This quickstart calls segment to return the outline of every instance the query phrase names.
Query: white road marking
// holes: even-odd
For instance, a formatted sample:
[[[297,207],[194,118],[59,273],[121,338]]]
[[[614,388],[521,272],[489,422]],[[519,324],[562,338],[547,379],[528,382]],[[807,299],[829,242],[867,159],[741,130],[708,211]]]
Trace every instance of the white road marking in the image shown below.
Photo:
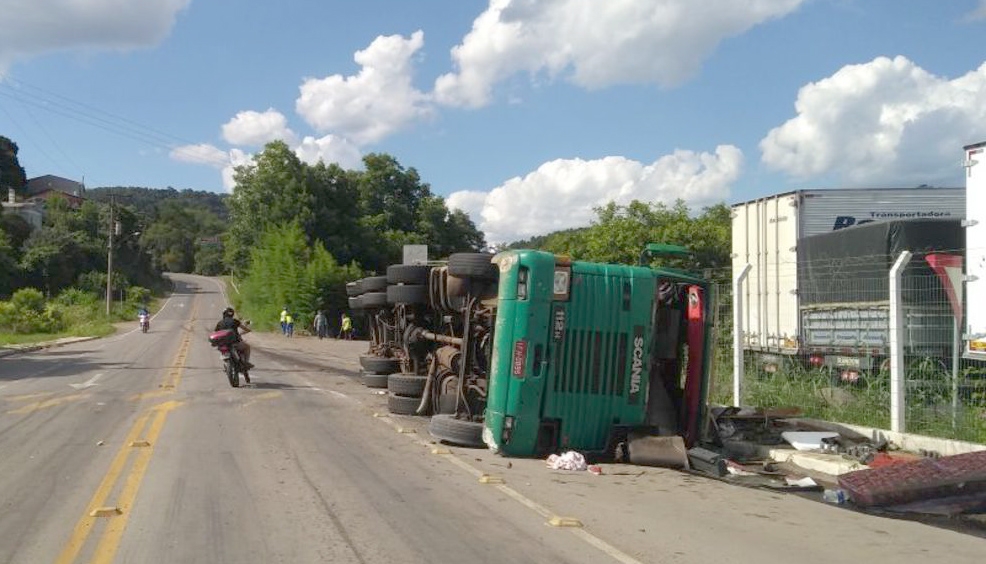
[[[104,375],[101,373],[97,373],[91,378],[87,381],[83,383],[79,384],[68,384],[76,390],[88,388],[99,384],[95,383]]]

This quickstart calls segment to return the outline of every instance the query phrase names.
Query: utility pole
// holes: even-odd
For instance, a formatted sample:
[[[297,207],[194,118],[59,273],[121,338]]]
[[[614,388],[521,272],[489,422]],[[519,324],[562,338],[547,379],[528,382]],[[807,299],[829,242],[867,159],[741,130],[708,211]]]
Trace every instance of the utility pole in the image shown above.
[[[111,196],[109,219],[109,233],[108,246],[107,269],[106,305],[106,312],[107,316],[111,316],[112,288],[112,273],[113,247],[115,227],[114,214],[114,209],[115,197]]]

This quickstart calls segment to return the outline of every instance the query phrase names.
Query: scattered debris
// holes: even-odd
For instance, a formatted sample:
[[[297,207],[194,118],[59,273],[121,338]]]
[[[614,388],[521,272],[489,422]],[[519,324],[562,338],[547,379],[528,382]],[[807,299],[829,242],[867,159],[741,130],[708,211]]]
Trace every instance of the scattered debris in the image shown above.
[[[839,437],[838,433],[826,431],[821,432],[815,431],[789,431],[781,433],[782,437],[797,450],[805,451],[818,450],[826,450],[824,440]]]
[[[683,437],[677,436],[655,436],[643,433],[632,432],[627,436],[627,441],[620,450],[625,450],[624,459],[631,464],[638,465],[660,467],[675,469],[690,469],[689,460]]]
[[[923,459],[848,473],[839,477],[839,485],[849,493],[853,502],[862,507],[878,507],[901,506],[923,501],[927,505],[945,505],[950,507],[949,511],[960,508],[966,512],[978,507],[986,508],[986,450],[935,459]]]
[[[99,446],[102,446],[106,443],[102,440],[101,440],[96,443],[98,447]]]
[[[553,470],[560,470],[583,471],[587,470],[587,466],[585,458],[582,454],[575,451],[568,451],[561,455],[552,454],[547,459],[547,467]]]

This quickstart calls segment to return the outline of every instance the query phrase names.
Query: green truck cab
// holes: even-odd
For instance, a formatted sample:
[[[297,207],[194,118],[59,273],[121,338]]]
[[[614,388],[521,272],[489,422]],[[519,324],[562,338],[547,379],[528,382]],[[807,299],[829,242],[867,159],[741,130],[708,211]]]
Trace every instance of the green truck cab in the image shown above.
[[[704,418],[709,371],[712,291],[708,282],[680,270],[583,262],[541,251],[511,249],[492,258],[500,271],[483,437],[488,447],[506,455],[529,456],[570,449],[607,454],[629,430],[645,428],[659,435],[681,435],[688,446],[698,443]],[[688,252],[683,248],[665,245],[648,245],[641,257],[642,265],[651,256],[680,256]]]

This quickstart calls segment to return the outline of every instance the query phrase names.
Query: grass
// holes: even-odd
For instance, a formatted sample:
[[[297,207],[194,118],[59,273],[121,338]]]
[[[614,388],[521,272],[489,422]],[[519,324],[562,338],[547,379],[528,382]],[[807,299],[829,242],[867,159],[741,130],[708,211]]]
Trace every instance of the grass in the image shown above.
[[[0,332],[0,346],[21,345],[29,345],[71,337],[102,337],[110,335],[116,331],[113,324],[123,321],[132,321],[136,324],[136,314],[127,307],[123,307],[117,301],[114,305],[111,319],[106,319],[104,303],[101,302],[93,306],[68,306],[62,310],[69,325],[65,330],[53,333],[41,333],[21,334]],[[154,312],[159,310],[164,300],[160,298],[152,298],[148,305],[149,311]]]
[[[62,338],[73,337],[100,337],[109,335],[115,332],[115,329],[111,322],[106,321],[98,322],[94,321],[89,323],[74,326],[64,331],[56,333],[44,333],[22,334],[0,333],[0,346],[17,345],[27,345],[57,340]]]
[[[819,371],[792,369],[771,374],[759,374],[754,366],[748,366],[743,389],[742,405],[761,407],[796,407],[802,410],[804,416],[828,421],[886,429],[890,428],[890,400],[889,377],[884,374],[877,375],[860,385],[833,384],[829,375]],[[907,401],[904,427],[910,433],[986,444],[986,380],[972,377],[964,379],[954,426],[949,374],[943,372],[908,374]],[[710,387],[710,402],[732,405],[732,351],[726,350],[716,353],[716,375]]]

